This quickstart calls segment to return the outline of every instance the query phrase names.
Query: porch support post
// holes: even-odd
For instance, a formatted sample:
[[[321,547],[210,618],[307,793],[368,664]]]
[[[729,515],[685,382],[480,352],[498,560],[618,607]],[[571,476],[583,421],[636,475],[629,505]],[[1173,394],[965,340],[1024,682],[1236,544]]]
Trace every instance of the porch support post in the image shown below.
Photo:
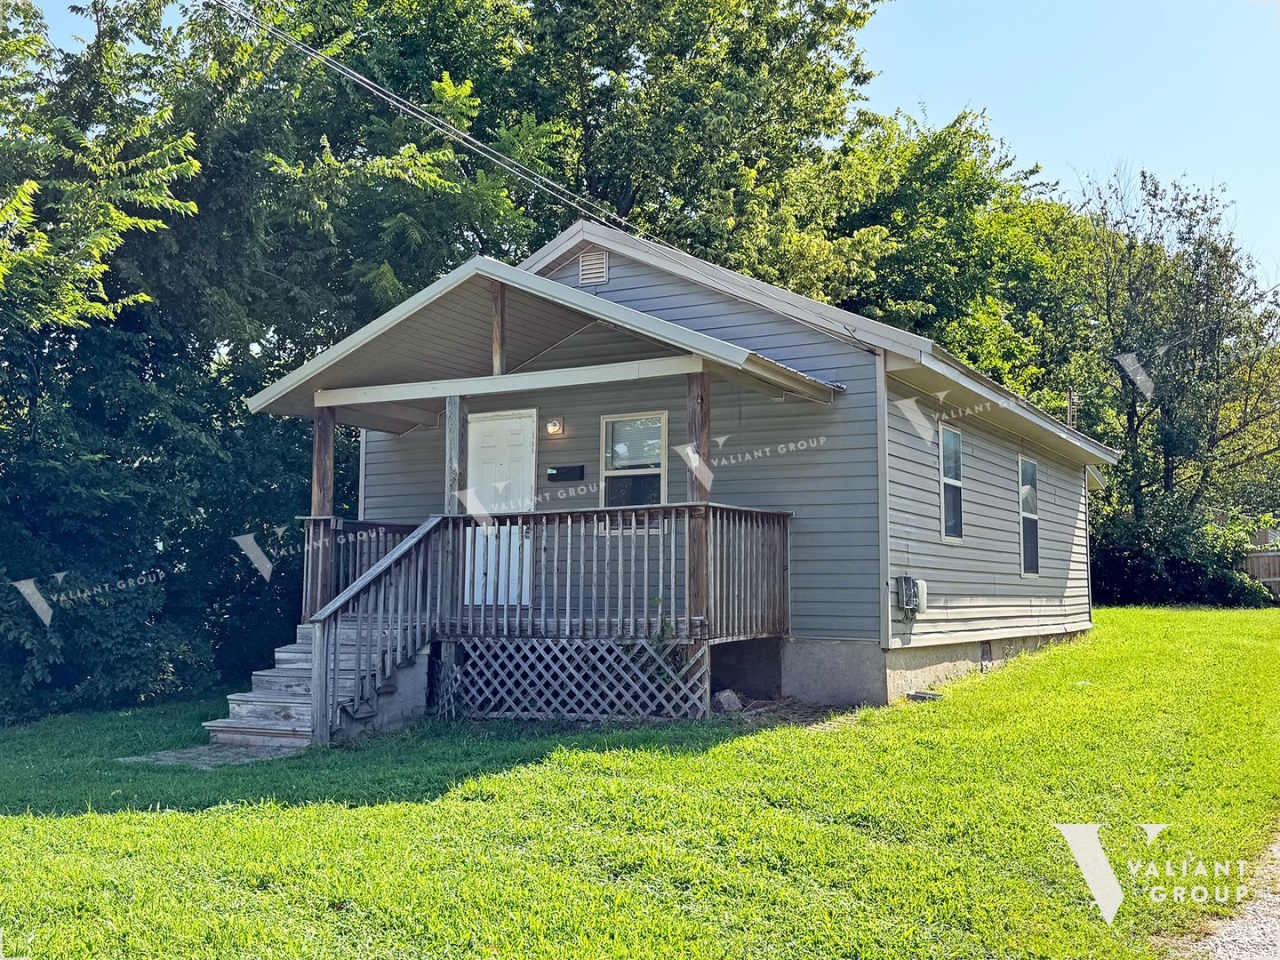
[[[691,619],[701,617],[703,626],[700,632],[690,631],[693,641],[690,658],[701,661],[704,677],[702,692],[702,716],[710,714],[710,651],[708,515],[706,506],[692,508],[688,535],[689,615]],[[704,503],[709,499],[711,475],[709,469],[710,407],[709,374],[702,372],[687,375],[688,458],[687,499],[695,503]]]
[[[710,489],[709,454],[710,422],[710,396],[709,375],[705,372],[687,374],[688,441],[690,448],[687,476],[687,499],[691,502],[702,502],[709,498]]]
[[[493,309],[492,334],[492,366],[494,376],[500,376],[506,374],[505,353],[505,322],[506,286],[498,281],[494,281],[492,287]]]
[[[457,630],[462,628],[461,604],[462,594],[459,568],[463,555],[450,527],[446,527],[447,534],[442,541],[440,577],[447,590],[456,591],[445,603],[445,635],[439,646],[440,666],[436,696],[436,711],[449,717],[454,711],[457,650],[451,616],[457,616]],[[444,465],[445,469],[443,513],[450,516],[466,513],[461,495],[465,489],[466,437],[465,412],[460,395],[446,397],[444,416]],[[468,536],[464,527],[462,537]]]
[[[334,456],[335,412],[333,408],[318,407],[314,409],[313,432],[313,459],[311,516],[332,516],[334,508]]]
[[[446,398],[445,409],[445,425],[444,438],[445,442],[444,461],[445,467],[443,512],[447,515],[457,515],[465,512],[461,500],[461,495],[465,488],[465,423],[461,397],[455,395]]]
[[[312,490],[310,514],[306,521],[306,535],[302,610],[303,620],[307,620],[318,610],[327,604],[333,597],[333,572],[334,452],[335,412],[334,408],[316,407],[313,411],[313,441]]]

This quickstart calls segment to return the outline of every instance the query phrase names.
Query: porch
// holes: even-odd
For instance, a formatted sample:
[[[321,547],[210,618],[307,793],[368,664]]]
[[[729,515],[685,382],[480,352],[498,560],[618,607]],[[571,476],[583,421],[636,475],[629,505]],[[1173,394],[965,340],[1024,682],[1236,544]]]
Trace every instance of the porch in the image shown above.
[[[372,717],[387,686],[406,665],[425,655],[434,666],[426,687],[438,711],[485,717],[601,719],[650,716],[701,717],[709,711],[711,645],[785,635],[788,628],[788,514],[709,503],[434,517],[406,535],[401,528],[364,529],[335,518],[308,518],[308,575],[348,584],[335,598],[305,619],[312,625],[312,717],[327,718],[335,732],[349,718]]]
[[[823,383],[739,347],[507,266],[484,261],[400,318],[436,333],[455,316],[453,353],[385,356],[369,339],[343,343],[257,396],[250,407],[309,417],[314,423],[311,512],[307,517],[302,622],[291,665],[307,664],[306,701],[290,705],[293,720],[304,716],[312,742],[322,743],[362,725],[388,729],[422,708],[480,717],[563,718],[702,717],[710,711],[712,646],[790,634],[790,513],[763,507],[711,501],[711,385],[828,404],[840,385]],[[427,437],[440,473],[406,473],[398,486],[439,492],[419,512],[401,511],[394,520],[424,518],[416,524],[334,516],[333,443],[336,423],[360,426],[382,438]],[[565,429],[562,417],[547,416],[538,398],[572,397],[579,403],[576,467],[539,463],[546,435]],[[583,482],[591,505],[552,508],[545,482],[558,469]],[[664,396],[661,410],[613,399],[620,390],[641,397]],[[672,429],[675,386],[683,399],[685,429]],[[600,462],[583,465],[589,445],[596,443]],[[476,366],[481,331],[485,369]]]

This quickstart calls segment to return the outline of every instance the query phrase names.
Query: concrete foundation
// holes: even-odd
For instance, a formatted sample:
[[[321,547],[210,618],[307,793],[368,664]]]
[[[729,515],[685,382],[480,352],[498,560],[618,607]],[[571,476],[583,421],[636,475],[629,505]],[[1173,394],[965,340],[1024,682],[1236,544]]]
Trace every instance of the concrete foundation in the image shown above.
[[[838,640],[789,638],[782,645],[781,694],[806,702],[827,705],[881,705],[887,702],[885,659],[878,640]]]
[[[924,690],[975,670],[987,670],[1002,665],[1016,655],[1079,636],[1081,632],[885,649],[875,640],[824,640],[789,638],[781,644],[780,670],[780,693],[804,702],[827,705],[884,705],[917,690]],[[728,681],[728,665],[721,671],[727,682],[718,685],[713,652],[713,689],[735,685]]]
[[[424,717],[427,711],[431,660],[428,649],[424,649],[413,661],[395,672],[392,685],[377,694],[377,712],[367,719],[346,717],[338,739],[353,740],[370,733],[394,732],[406,728]]]
[[[987,670],[1002,665],[1020,653],[1035,651],[1047,645],[1075,638],[1084,631],[1071,633],[912,647],[901,647],[884,651],[887,698],[890,702],[914,690],[923,690],[975,670]]]

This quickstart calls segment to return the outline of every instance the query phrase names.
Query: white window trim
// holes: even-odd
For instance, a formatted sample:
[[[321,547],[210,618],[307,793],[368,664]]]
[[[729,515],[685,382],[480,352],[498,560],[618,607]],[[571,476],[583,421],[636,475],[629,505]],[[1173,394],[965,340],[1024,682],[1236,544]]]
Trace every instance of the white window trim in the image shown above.
[[[1024,519],[1035,519],[1037,523],[1037,535],[1040,531],[1038,507],[1039,503],[1039,460],[1019,454],[1016,490],[1019,519],[1018,523],[1019,541],[1019,562],[1022,579],[1037,579],[1041,576],[1039,572],[1028,572],[1025,568]],[[1022,503],[1022,471],[1024,462],[1029,462],[1035,465],[1036,475],[1036,513],[1028,513],[1023,510]],[[1037,567],[1040,567],[1041,553],[1039,549],[1040,539],[1038,535],[1037,540]]]
[[[600,417],[599,502],[601,508],[605,506],[607,478],[615,476],[653,473],[653,470],[606,470],[606,423],[652,417],[660,418],[661,428],[661,445],[659,474],[660,478],[660,504],[668,504],[668,410],[605,415]]]
[[[940,533],[942,541],[946,543],[963,543],[963,507],[964,497],[963,492],[964,464],[963,433],[959,428],[940,422],[938,437],[939,450],[938,459],[940,505]],[[957,486],[961,491],[962,517],[962,535],[957,538],[946,534],[946,503],[945,490],[947,485]],[[946,477],[945,468],[944,432],[954,432],[960,439],[961,458],[959,480]]]

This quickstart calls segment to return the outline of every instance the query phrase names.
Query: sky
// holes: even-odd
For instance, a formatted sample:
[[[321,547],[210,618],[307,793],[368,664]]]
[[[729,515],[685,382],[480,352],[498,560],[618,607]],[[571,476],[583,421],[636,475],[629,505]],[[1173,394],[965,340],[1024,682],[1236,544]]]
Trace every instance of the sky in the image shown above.
[[[1221,185],[1235,205],[1231,214],[1239,238],[1258,260],[1264,281],[1280,284],[1280,0],[887,0],[860,35],[868,66],[879,73],[866,89],[871,109],[887,113],[900,108],[942,125],[963,109],[986,109],[994,132],[1005,140],[1021,165],[1037,164],[1072,193],[1088,178],[1104,179],[1115,171],[1148,169],[1164,179],[1182,176],[1201,186]],[[88,34],[88,24],[66,13],[65,4],[41,1],[54,41],[67,42],[74,33]]]
[[[1081,182],[1123,169],[1133,175],[1145,168],[1165,179],[1181,176],[1200,186],[1221,185],[1235,205],[1230,214],[1240,241],[1257,258],[1264,281],[1280,283],[1280,0],[894,0],[881,4],[860,37],[868,67],[880,73],[866,89],[871,110],[925,112],[934,124],[942,125],[963,109],[986,109],[994,133],[1004,139],[1020,164],[1040,163],[1047,175],[1078,196]]]

